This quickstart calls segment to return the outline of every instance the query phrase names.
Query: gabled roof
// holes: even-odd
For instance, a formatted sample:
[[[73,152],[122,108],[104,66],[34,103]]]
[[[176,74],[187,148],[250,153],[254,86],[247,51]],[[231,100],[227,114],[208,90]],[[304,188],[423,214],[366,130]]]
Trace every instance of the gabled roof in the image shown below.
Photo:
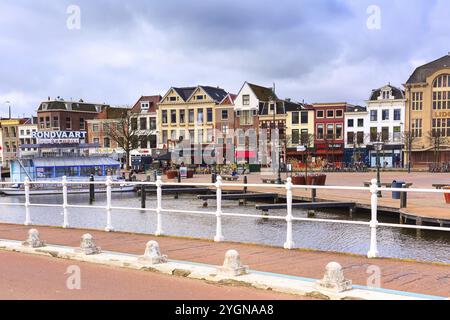
[[[252,84],[247,82],[248,85],[256,96],[260,101],[266,101],[278,99],[272,88],[263,87],[258,85]]]
[[[174,89],[178,95],[186,102],[192,94],[197,88],[198,87],[182,87],[180,88],[172,87],[173,91]]]
[[[148,101],[150,105],[149,106],[149,112],[155,112],[157,107],[157,105],[162,99],[163,98],[159,95],[155,95],[151,96],[143,96],[140,98],[139,99],[132,108],[132,112],[136,113],[140,113],[142,111],[141,108],[141,102],[146,101]]]
[[[394,97],[394,99],[398,100],[401,99],[405,99],[405,92],[402,90],[396,87],[389,84],[387,85],[382,87],[378,89],[375,89],[373,90],[369,100],[372,101],[377,101],[379,96],[380,96],[382,90],[386,88],[390,88]]]
[[[204,86],[198,86],[201,88],[217,103],[219,103],[226,97],[228,93],[223,89],[218,87]]]
[[[287,100],[282,100],[278,99],[275,103],[276,103],[276,115],[282,115],[287,113],[285,112],[289,112],[305,110],[303,106],[303,104],[299,103],[292,102]],[[259,115],[270,115],[274,113],[269,110],[270,103],[268,102],[260,102],[259,111]]]
[[[233,105],[235,100],[237,97],[237,95],[235,94],[228,93],[226,97],[220,102],[220,105]]]
[[[428,77],[437,71],[446,68],[450,68],[450,54],[447,55],[440,58],[417,68],[415,70],[406,83],[407,84],[420,83],[424,83]]]

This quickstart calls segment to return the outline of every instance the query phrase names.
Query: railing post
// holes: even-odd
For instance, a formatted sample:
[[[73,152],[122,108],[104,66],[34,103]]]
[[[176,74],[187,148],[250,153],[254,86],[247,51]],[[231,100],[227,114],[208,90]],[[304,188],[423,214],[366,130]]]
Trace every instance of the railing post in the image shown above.
[[[367,255],[369,259],[370,258],[375,258],[378,256],[377,243],[377,230],[378,222],[377,217],[378,195],[378,188],[377,179],[372,179],[370,188],[371,196],[371,215],[370,228],[371,232],[370,243],[370,249]]]
[[[214,238],[215,243],[216,242],[220,242],[224,241],[224,237],[222,231],[222,218],[221,220],[222,212],[221,206],[222,196],[222,188],[221,190],[222,184],[222,178],[220,175],[216,177],[216,181],[215,185],[217,189],[216,192],[216,199],[217,205],[216,203],[217,208],[216,213],[216,234]]]
[[[64,176],[62,178],[62,182],[63,202],[63,224],[63,228],[67,228],[69,227],[68,216],[68,207],[67,209],[68,203],[68,195],[67,182],[67,178],[68,177]]]
[[[285,250],[286,249],[293,249],[295,245],[293,241],[292,223],[293,219],[292,210],[292,179],[289,177],[287,180],[285,187],[286,187],[286,191],[287,213],[286,219],[287,225],[287,232],[286,241],[284,245]]]
[[[106,206],[107,220],[107,225],[105,229],[105,231],[109,232],[114,231],[112,224],[111,217],[111,208],[112,192],[111,188],[112,184],[112,180],[110,176],[109,175],[106,179],[106,188],[107,202]]]
[[[27,226],[32,224],[32,222],[30,216],[30,181],[28,177],[26,177],[24,182],[25,196],[25,220],[24,225],[26,225]]]
[[[156,182],[157,192],[157,211],[156,209],[157,217],[157,229],[155,233],[156,236],[160,236],[163,235],[162,224],[162,185],[162,181],[161,176],[158,176]]]

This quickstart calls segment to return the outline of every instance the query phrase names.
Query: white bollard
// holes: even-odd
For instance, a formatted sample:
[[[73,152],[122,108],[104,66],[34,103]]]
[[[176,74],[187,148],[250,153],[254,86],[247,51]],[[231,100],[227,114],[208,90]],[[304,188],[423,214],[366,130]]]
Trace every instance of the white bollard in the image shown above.
[[[26,241],[22,242],[22,245],[27,247],[36,248],[42,247],[46,246],[45,241],[41,241],[40,238],[39,231],[36,229],[30,229],[28,232],[28,237]]]
[[[223,276],[231,276],[233,277],[248,274],[248,266],[246,266],[242,265],[239,253],[235,250],[230,250],[226,252],[225,258],[223,266],[218,268],[217,271],[218,275]]]
[[[101,248],[96,246],[95,241],[92,235],[90,234],[84,234],[81,239],[80,247],[73,250],[77,253],[81,253],[86,255],[90,255],[97,254],[101,253]]]
[[[68,216],[68,193],[67,182],[67,178],[68,177],[64,176],[62,177],[62,181],[63,201],[63,228],[67,228],[69,227]]]
[[[331,291],[338,293],[344,292],[352,289],[352,283],[350,280],[346,280],[343,272],[342,267],[339,263],[335,262],[330,262],[326,267],[325,275],[323,279],[316,282],[316,288],[320,290],[324,290]]]
[[[216,200],[217,204],[216,217],[216,234],[214,238],[215,243],[216,242],[220,242],[224,241],[224,237],[222,231],[222,218],[221,220],[222,214],[221,204],[222,198],[222,188],[221,190],[222,184],[222,180],[221,176],[217,176],[215,185],[217,190],[216,191]]]
[[[112,180],[110,176],[109,175],[106,179],[106,188],[107,202],[106,206],[107,220],[107,225],[105,229],[106,232],[110,232],[115,230],[114,229],[112,225],[111,209],[112,195],[112,188],[111,190],[112,184]]]
[[[158,176],[157,179],[156,183],[157,191],[157,207],[156,211],[157,215],[157,228],[155,232],[155,236],[160,236],[164,234],[162,227],[162,184],[163,184],[161,176]]]
[[[24,225],[28,226],[29,225],[33,224],[32,223],[30,215],[30,179],[27,177],[26,177],[24,182],[25,198],[25,204],[24,202],[25,210],[25,220]]]
[[[367,255],[369,259],[370,258],[375,258],[378,256],[377,243],[377,232],[378,222],[377,218],[378,196],[377,194],[378,190],[377,179],[372,179],[370,188],[371,196],[371,215],[370,228],[371,232],[370,243],[370,249]]]
[[[292,202],[292,179],[289,177],[288,179],[287,177],[286,190],[287,213],[286,219],[287,225],[287,232],[286,241],[284,245],[285,250],[286,249],[293,249],[295,245],[293,241],[293,233],[292,229],[293,227]]]
[[[144,264],[151,264],[149,265],[166,263],[167,261],[167,256],[161,254],[160,249],[158,242],[154,241],[148,241],[146,245],[146,249],[144,255],[139,257],[138,256],[138,261]]]

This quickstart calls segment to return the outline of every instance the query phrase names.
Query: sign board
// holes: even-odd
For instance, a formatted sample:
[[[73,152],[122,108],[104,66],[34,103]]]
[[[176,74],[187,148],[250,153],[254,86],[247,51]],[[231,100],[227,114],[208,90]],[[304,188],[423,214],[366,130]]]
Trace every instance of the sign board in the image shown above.
[[[183,178],[187,178],[187,167],[180,167],[179,171],[180,173],[180,177]]]
[[[306,151],[306,147],[304,146],[297,146],[297,152],[305,152]]]
[[[33,131],[31,137],[36,139],[38,144],[75,144],[80,143],[80,139],[86,139],[86,132],[78,131]]]

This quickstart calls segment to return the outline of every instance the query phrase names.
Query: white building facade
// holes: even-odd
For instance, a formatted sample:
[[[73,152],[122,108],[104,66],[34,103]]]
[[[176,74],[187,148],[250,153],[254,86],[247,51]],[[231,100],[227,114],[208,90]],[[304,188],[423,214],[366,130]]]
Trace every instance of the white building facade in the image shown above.
[[[24,124],[18,126],[18,135],[20,147],[20,156],[34,155],[37,154],[37,148],[27,147],[23,147],[26,145],[36,145],[37,143],[36,138],[32,138],[32,133],[38,131],[38,125],[36,124]]]
[[[348,106],[346,111],[344,114],[345,118],[344,133],[345,146],[344,155],[344,163],[348,166],[354,165],[356,163],[363,163],[370,167],[370,161],[369,152],[367,148],[367,144],[369,141],[369,114],[366,107],[358,106]]]
[[[383,148],[380,152],[380,163],[382,167],[391,168],[398,168],[403,167],[403,155],[404,143],[403,139],[405,128],[406,101],[404,91],[389,84],[373,91],[370,98],[367,102],[369,140],[367,144],[369,150],[370,162],[371,166],[376,166],[376,160],[377,154],[374,147],[375,142],[380,141],[384,143]]]

